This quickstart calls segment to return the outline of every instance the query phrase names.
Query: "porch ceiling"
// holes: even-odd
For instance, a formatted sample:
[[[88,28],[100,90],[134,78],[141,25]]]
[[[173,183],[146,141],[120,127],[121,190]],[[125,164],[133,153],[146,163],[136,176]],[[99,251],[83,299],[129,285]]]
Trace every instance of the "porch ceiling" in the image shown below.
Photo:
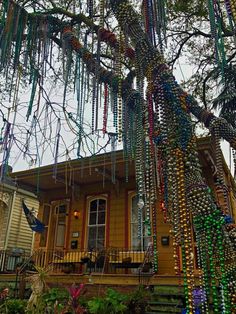
[[[112,157],[110,153],[99,155],[91,158],[87,158],[60,163],[58,163],[56,173],[56,179],[54,175],[55,174],[54,165],[50,165],[25,171],[17,172],[13,172],[11,175],[20,186],[28,187],[28,189],[35,190],[35,187],[42,191],[46,191],[56,189],[65,188],[65,185],[72,186],[84,186],[103,182],[104,181],[113,184],[112,176],[115,172],[115,181],[120,183],[124,182],[126,175],[125,164],[122,150],[115,153],[115,162],[112,161]],[[134,165],[130,161],[128,169],[129,177],[131,178],[135,176]]]
[[[102,184],[104,180],[106,183],[113,184],[112,175],[115,172],[116,183],[121,183],[125,182],[126,174],[126,167],[123,155],[123,151],[118,151],[113,155],[110,153],[101,154],[93,157],[87,157],[82,159],[78,159],[60,163],[57,164],[56,179],[54,176],[55,172],[54,165],[50,165],[25,171],[11,173],[11,175],[19,186],[24,187],[32,191],[45,191],[65,188],[65,186],[84,186],[94,184]],[[214,164],[214,149],[212,145],[210,137],[205,137],[197,140],[198,153],[202,167],[206,168]],[[128,167],[128,174],[129,178],[135,177],[134,162],[129,162]]]

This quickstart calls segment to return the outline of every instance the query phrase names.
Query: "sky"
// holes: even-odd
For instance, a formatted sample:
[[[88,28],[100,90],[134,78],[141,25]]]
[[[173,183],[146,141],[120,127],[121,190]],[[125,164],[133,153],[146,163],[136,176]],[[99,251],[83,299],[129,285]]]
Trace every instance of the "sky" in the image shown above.
[[[36,160],[36,156],[32,156],[32,160],[14,147],[11,152],[11,156],[9,164],[13,167],[13,171],[18,171],[30,169],[42,165],[53,164],[55,161],[52,155],[55,153],[56,140],[55,133],[57,125],[57,121],[55,119],[50,123],[54,136],[49,137],[49,124],[46,123],[43,129],[38,130],[38,143],[36,143],[34,137],[32,136],[29,142],[29,149],[34,147],[39,146],[41,150],[40,156]],[[184,81],[191,75],[193,70],[192,67],[185,63],[183,58],[176,66],[174,73],[178,82]],[[27,108],[30,96],[30,88],[22,93],[20,103],[22,104],[19,111],[20,115],[17,116],[18,122],[20,124],[24,127]],[[70,131],[72,130],[64,125],[61,129],[61,134],[60,145],[64,150],[63,141],[66,141],[68,148],[72,145],[76,145],[75,140],[77,136]],[[61,104],[63,96],[63,92],[58,89],[54,90],[53,86],[49,88],[49,94],[55,107],[61,110]],[[221,146],[226,162],[233,174],[234,170],[232,159],[232,153],[231,155],[229,145],[226,141],[222,141]],[[76,95],[71,94],[68,104],[68,108],[76,107]],[[101,146],[107,144],[107,139],[100,131],[99,135]],[[89,106],[85,114],[88,125],[91,120],[91,114]],[[22,140],[22,143],[26,143],[26,139],[20,133],[17,129],[17,138]],[[49,139],[48,143],[40,136],[40,132],[43,132]],[[107,148],[101,151],[101,153],[112,150],[110,144],[105,147]],[[58,159],[58,162],[64,161],[68,158],[64,155]],[[73,159],[77,158],[75,152],[70,154],[70,158]],[[89,127],[84,131],[90,133],[92,132]],[[93,136],[93,141],[96,142],[96,135]],[[121,144],[116,148],[121,149]],[[44,106],[44,100],[40,106]],[[40,119],[45,119],[43,115]],[[45,111],[44,115],[48,115]],[[87,154],[92,154],[92,151]],[[86,107],[90,105],[87,103]],[[201,135],[202,131],[198,134]],[[94,153],[96,150],[94,147]]]

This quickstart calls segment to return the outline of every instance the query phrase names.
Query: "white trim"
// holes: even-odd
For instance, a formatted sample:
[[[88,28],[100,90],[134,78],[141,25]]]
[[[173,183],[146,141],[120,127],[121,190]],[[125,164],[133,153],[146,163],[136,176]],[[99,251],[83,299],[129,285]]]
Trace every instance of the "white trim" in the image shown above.
[[[10,236],[11,224],[13,216],[13,211],[15,203],[16,197],[16,193],[17,195],[16,189],[13,194],[12,203],[11,201],[11,206],[9,208],[9,213],[7,225],[7,230],[5,240],[4,246],[4,250],[6,250],[8,246],[9,236]]]

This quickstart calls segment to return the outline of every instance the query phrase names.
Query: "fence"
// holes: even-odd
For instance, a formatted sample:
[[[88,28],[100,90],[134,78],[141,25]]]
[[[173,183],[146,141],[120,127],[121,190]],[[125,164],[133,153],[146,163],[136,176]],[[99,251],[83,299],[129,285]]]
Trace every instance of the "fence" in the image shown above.
[[[0,273],[15,273],[17,268],[21,266],[30,256],[30,253],[25,251],[21,249],[15,248],[16,249],[6,250],[0,250]]]

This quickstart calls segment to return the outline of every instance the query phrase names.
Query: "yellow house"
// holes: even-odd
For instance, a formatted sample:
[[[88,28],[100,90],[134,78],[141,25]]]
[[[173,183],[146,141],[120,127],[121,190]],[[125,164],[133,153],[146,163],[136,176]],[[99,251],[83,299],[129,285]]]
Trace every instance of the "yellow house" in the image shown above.
[[[37,215],[39,203],[36,195],[29,191],[20,187],[13,180],[6,176],[0,185],[0,271],[9,271],[14,270],[17,263],[27,256],[31,254],[33,247],[34,235],[29,226],[22,208],[22,198],[29,208],[34,210]]]
[[[38,217],[45,225],[45,230],[43,234],[35,234],[34,243],[34,263],[44,266],[48,264],[52,264],[56,278],[51,275],[50,280],[74,282],[77,275],[79,281],[89,282],[93,273],[93,282],[108,283],[137,284],[140,279],[140,273],[143,278],[149,274],[151,283],[177,284],[181,279],[175,276],[171,227],[165,219],[160,202],[156,201],[157,213],[158,270],[154,277],[151,267],[152,255],[150,248],[150,239],[144,232],[140,238],[138,234],[138,215],[134,163],[125,164],[122,150],[115,153],[107,153],[87,158],[59,163],[55,172],[55,164],[31,170],[13,173],[12,176],[20,183],[35,189],[38,193],[40,204]],[[223,205],[224,200],[215,187],[214,178],[215,172],[214,149],[209,138],[198,139],[198,151],[206,182],[210,186],[216,197],[216,201]],[[228,168],[224,162],[224,173],[227,190],[227,200],[234,222],[236,217],[235,204],[236,187]],[[195,265],[196,277],[198,274],[198,268],[195,249]],[[68,272],[73,273],[73,276],[67,276]],[[103,276],[95,276],[103,272]]]

